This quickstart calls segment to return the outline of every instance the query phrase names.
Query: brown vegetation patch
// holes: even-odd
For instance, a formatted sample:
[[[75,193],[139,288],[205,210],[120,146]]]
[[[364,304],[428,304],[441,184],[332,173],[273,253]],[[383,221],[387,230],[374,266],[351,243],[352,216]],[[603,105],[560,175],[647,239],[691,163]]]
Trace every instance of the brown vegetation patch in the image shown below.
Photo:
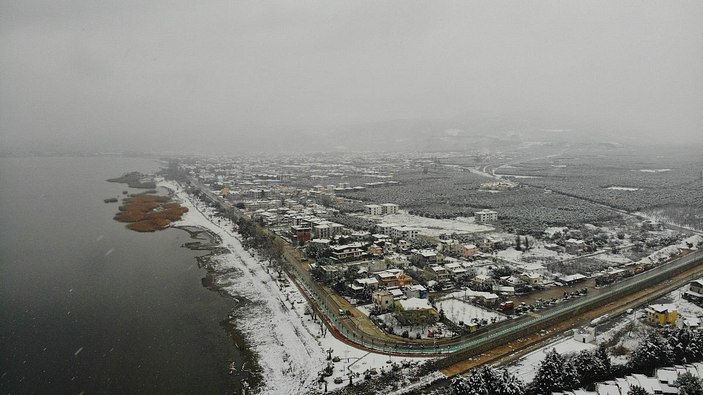
[[[128,222],[127,228],[141,232],[151,232],[164,229],[170,226],[171,222],[179,220],[188,209],[177,203],[171,201],[169,197],[156,195],[140,194],[129,198],[124,201],[123,205],[119,207],[119,212],[115,215],[114,219],[121,222]]]

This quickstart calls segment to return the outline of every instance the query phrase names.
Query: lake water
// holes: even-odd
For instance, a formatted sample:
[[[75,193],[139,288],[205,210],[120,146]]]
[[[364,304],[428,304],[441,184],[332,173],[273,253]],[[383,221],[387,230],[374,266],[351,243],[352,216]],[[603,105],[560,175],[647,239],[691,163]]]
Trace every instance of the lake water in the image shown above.
[[[241,367],[246,354],[233,344],[242,341],[225,330],[224,321],[234,306],[234,301],[204,287],[205,270],[199,269],[195,257],[201,253],[181,247],[191,239],[185,231],[174,229],[153,233],[136,233],[112,219],[119,205],[103,203],[104,198],[121,196],[127,185],[104,181],[130,171],[150,172],[159,168],[154,160],[107,157],[34,157],[30,158],[0,158],[0,393],[239,393],[241,376],[228,374],[228,361],[235,361]]]

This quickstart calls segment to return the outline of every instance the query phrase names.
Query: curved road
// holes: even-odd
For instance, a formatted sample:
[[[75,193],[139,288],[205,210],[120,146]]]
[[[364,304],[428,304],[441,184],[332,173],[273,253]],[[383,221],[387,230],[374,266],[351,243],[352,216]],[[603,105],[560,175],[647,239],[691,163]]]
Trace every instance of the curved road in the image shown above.
[[[379,339],[362,330],[349,317],[340,317],[338,313],[340,306],[327,290],[311,278],[307,268],[287,250],[285,256],[290,265],[289,273],[295,282],[324,318],[335,336],[346,342],[374,352],[397,355],[411,355],[436,356],[480,348],[484,346],[514,339],[516,335],[520,336],[538,331],[554,323],[582,314],[587,311],[657,284],[657,289],[676,289],[691,279],[703,275],[703,251],[699,251],[674,260],[610,286],[594,291],[589,296],[574,300],[549,310],[543,311],[542,315],[535,317],[527,315],[511,320],[502,321],[478,332],[448,339],[420,340],[387,337]],[[690,275],[676,283],[666,281],[675,275],[693,268],[697,269]],[[648,298],[643,298],[642,303],[646,302]]]

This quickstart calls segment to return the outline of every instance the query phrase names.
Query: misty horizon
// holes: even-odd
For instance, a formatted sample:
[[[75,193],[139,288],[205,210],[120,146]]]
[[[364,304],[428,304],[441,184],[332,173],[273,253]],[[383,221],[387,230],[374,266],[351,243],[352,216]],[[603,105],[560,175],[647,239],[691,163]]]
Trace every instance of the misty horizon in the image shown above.
[[[0,4],[0,145],[4,152],[55,151],[242,152],[257,151],[356,150],[355,135],[370,139],[386,134],[383,144],[401,143],[400,148],[418,150],[434,137],[515,136],[525,141],[542,141],[546,131],[560,130],[575,141],[614,142],[633,145],[697,146],[703,143],[703,3],[698,2],[652,3],[628,2],[445,2],[441,3],[307,2],[210,2],[196,6],[186,1],[164,7],[153,4],[117,2],[112,3],[20,1]]]

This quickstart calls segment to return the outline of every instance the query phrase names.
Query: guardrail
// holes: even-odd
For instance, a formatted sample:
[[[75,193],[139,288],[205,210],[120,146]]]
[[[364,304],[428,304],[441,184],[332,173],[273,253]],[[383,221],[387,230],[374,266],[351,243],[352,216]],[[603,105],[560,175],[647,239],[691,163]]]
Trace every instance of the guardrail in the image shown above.
[[[333,329],[350,341],[373,351],[392,354],[436,355],[455,354],[442,360],[441,365],[448,366],[469,356],[479,354],[500,344],[521,338],[527,335],[548,327],[562,320],[599,305],[607,304],[639,289],[655,285],[665,276],[672,276],[682,272],[699,263],[703,258],[703,251],[698,251],[670,262],[663,266],[640,274],[613,286],[609,291],[577,300],[562,307],[551,310],[537,318],[525,316],[511,321],[502,321],[504,328],[489,328],[482,334],[471,334],[469,338],[451,339],[452,344],[446,344],[448,340],[442,339],[435,342],[445,344],[389,342],[384,340],[378,340],[361,338],[354,332],[347,329],[345,324],[349,323],[346,318],[339,319],[337,309],[330,307],[332,303],[319,295],[308,283],[305,276],[293,265],[289,266],[295,274],[299,284],[305,289],[307,295],[321,310]]]

